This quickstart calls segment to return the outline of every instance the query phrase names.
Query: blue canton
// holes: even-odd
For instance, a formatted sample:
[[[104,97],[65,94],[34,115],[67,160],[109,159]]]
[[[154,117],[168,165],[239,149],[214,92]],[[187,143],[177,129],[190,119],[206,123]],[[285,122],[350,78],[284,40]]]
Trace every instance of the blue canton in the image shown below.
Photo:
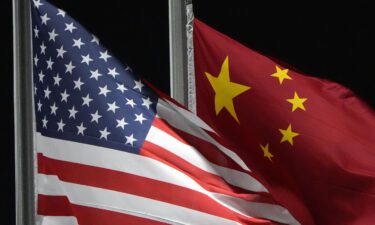
[[[33,45],[33,74],[35,97],[36,127],[38,132],[45,136],[96,145],[130,152],[138,154],[155,117],[157,98],[156,94],[145,85],[132,72],[131,68],[125,65],[115,58],[109,51],[99,44],[99,40],[63,11],[45,1],[33,0],[32,11]]]

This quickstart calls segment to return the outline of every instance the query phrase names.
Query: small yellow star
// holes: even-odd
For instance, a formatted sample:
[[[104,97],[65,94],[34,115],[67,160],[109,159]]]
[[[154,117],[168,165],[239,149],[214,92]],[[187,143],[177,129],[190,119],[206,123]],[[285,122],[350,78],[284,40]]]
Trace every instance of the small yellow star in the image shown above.
[[[274,73],[270,76],[275,77],[277,77],[279,80],[280,86],[283,83],[284,79],[292,80],[292,78],[286,73],[288,73],[288,69],[283,69],[285,70],[280,69],[276,64],[276,73]]]
[[[292,145],[293,145],[293,138],[299,135],[299,133],[294,132],[293,133],[292,128],[290,123],[288,127],[286,130],[280,129],[279,130],[282,134],[283,136],[280,142],[281,143],[287,141]]]
[[[292,104],[292,112],[293,112],[297,109],[299,108],[305,111],[306,110],[303,104],[307,99],[308,98],[300,98],[297,93],[298,92],[294,92],[294,98],[285,100]]]
[[[236,114],[233,102],[233,99],[237,96],[250,89],[250,87],[236,83],[230,81],[228,55],[221,66],[221,70],[218,76],[216,77],[207,72],[205,72],[206,75],[215,93],[215,111],[217,116],[224,107],[226,109],[239,124],[239,120]]]
[[[260,144],[260,146],[264,154],[264,157],[268,158],[271,162],[272,160],[271,158],[274,156],[270,153],[269,148],[269,143],[268,143],[264,146]]]

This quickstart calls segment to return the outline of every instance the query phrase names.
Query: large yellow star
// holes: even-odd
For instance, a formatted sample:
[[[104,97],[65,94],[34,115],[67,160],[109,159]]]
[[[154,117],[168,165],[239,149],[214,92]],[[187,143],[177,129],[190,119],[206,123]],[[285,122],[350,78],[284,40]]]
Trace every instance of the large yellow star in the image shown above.
[[[306,110],[303,104],[307,99],[308,98],[300,98],[297,93],[298,92],[294,92],[294,98],[285,100],[292,104],[292,112],[293,112],[297,109],[299,108],[305,111]]]
[[[280,142],[281,143],[287,141],[292,145],[293,145],[293,138],[299,135],[299,133],[294,132],[293,133],[292,128],[290,123],[288,127],[286,130],[280,129],[279,130],[282,134],[283,136]]]
[[[268,143],[264,146],[260,144],[260,146],[264,154],[264,157],[268,158],[271,162],[272,160],[271,158],[274,156],[270,153],[269,148],[269,143]]]
[[[270,76],[275,77],[277,77],[279,80],[280,86],[283,83],[284,79],[292,80],[292,78],[286,73],[288,73],[288,69],[283,69],[283,70],[276,65],[276,73],[274,73]]]
[[[218,76],[216,77],[206,72],[205,73],[215,93],[215,111],[217,116],[224,107],[226,109],[239,124],[239,120],[236,114],[233,102],[234,98],[244,92],[250,89],[250,87],[236,83],[230,81],[228,55],[221,66],[221,70]]]

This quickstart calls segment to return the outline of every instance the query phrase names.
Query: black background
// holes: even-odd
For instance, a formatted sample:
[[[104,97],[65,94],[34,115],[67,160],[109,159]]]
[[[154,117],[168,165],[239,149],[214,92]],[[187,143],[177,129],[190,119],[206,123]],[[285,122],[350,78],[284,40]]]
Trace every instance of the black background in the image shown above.
[[[359,3],[338,4],[334,6],[329,6],[325,4],[311,3],[298,4],[281,2],[277,3],[268,1],[264,4],[255,4],[250,1],[220,1],[194,0],[194,12],[197,17],[211,26],[257,51],[279,59],[305,73],[335,81],[349,87],[369,104],[375,108],[375,68],[374,63],[375,37],[374,14],[370,5],[363,5]],[[165,92],[169,92],[168,13],[168,0],[150,1],[122,1],[108,0],[104,1],[74,0],[53,0],[52,3],[65,10],[90,31],[98,36],[102,43],[108,48],[121,60],[128,63],[136,73],[142,76]],[[2,43],[1,50],[1,121],[1,148],[0,153],[2,200],[0,200],[2,224],[14,224],[14,160],[13,145],[12,52],[12,27],[11,0],[1,2],[1,26],[0,35]]]

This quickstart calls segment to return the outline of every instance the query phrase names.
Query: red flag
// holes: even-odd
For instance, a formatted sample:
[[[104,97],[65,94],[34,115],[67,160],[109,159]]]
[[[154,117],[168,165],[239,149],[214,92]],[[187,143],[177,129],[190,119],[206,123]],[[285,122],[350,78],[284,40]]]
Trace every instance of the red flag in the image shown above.
[[[309,77],[282,66],[268,58],[244,46],[195,19],[194,24],[194,41],[196,106],[197,114],[211,126],[244,161],[259,178],[277,201],[291,212],[301,224],[375,224],[375,113],[348,89],[330,81]]]

